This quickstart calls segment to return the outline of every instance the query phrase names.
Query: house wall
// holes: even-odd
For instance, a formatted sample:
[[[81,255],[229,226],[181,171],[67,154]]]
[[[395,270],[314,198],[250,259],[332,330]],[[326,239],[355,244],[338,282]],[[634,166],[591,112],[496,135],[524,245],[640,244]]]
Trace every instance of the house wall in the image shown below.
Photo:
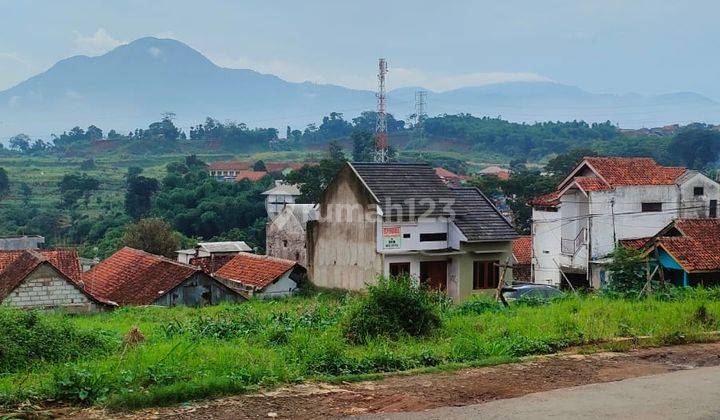
[[[278,215],[283,209],[286,204],[291,204],[295,203],[295,197],[292,195],[286,195],[270,194],[266,196],[265,204],[266,202],[266,210],[270,219],[271,219]]]
[[[632,239],[652,236],[664,227],[671,221],[679,216],[679,188],[674,185],[666,186],[636,186],[618,187],[610,191],[598,191],[590,193],[590,211],[594,216],[591,221],[590,239],[592,259],[603,258],[613,251],[615,244],[615,240]],[[662,202],[662,212],[642,212],[642,202]]]
[[[253,296],[260,299],[278,298],[290,296],[297,288],[297,283],[289,277],[293,271],[288,271],[279,279],[266,287],[260,291],[256,291]]]
[[[303,267],[307,268],[308,262],[307,257],[306,234],[305,228],[290,211],[283,211],[274,219],[267,223],[266,232],[266,254],[275,257],[298,262]]]
[[[100,311],[104,308],[92,300],[48,263],[42,263],[17,287],[2,302],[17,307],[26,309],[37,308],[64,308],[71,312],[83,313]]]
[[[532,278],[535,283],[554,285],[560,285],[560,271],[556,263],[561,253],[561,238],[560,233],[561,225],[560,212],[543,211],[534,208],[532,212],[532,234],[533,238],[532,243]]]
[[[362,290],[366,283],[374,283],[378,274],[382,273],[382,257],[377,252],[376,246],[377,228],[376,205],[347,165],[341,171],[327,188],[319,208],[319,221],[309,222],[307,231],[308,273],[309,278],[316,286],[352,290]]]
[[[720,200],[720,185],[706,176],[700,173],[697,173],[682,180],[680,187],[680,199],[682,203],[682,208],[680,211],[680,217],[687,218],[700,218],[709,217],[709,208],[710,200]],[[705,193],[700,196],[694,196],[694,187],[703,187]]]
[[[212,305],[224,302],[232,302],[236,303],[244,301],[246,299],[227,288],[211,277],[203,273],[196,273],[169,292],[157,299],[153,304],[163,306],[174,306],[178,305],[191,306],[199,306]]]
[[[449,231],[450,222],[443,218],[420,218],[413,221],[406,221],[400,222],[384,220],[382,224],[382,228],[395,227],[399,227],[401,231],[401,245],[399,249],[386,250],[389,251],[431,250],[445,249],[450,248],[451,235]],[[425,233],[445,233],[447,239],[443,241],[420,241],[420,235]],[[382,229],[378,229],[377,235],[377,251],[382,252],[386,251],[384,248],[383,233]],[[409,238],[404,237],[409,235]]]

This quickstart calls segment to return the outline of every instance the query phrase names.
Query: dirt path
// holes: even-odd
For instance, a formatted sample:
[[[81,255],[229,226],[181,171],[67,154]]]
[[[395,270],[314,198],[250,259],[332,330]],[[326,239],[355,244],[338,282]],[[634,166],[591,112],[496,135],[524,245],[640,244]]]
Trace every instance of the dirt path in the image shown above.
[[[68,416],[90,418],[202,418],[206,419],[293,418],[335,417],[371,413],[417,411],[448,406],[459,406],[515,397],[537,392],[588,384],[605,382],[708,366],[720,366],[720,343],[711,343],[637,350],[626,353],[601,353],[590,355],[563,355],[544,357],[521,363],[482,368],[465,369],[457,372],[406,376],[395,376],[380,380],[337,385],[321,384],[298,385],[259,394],[237,396],[183,406],[143,410],[133,413],[113,413],[96,410],[61,410],[53,412],[53,416]]]

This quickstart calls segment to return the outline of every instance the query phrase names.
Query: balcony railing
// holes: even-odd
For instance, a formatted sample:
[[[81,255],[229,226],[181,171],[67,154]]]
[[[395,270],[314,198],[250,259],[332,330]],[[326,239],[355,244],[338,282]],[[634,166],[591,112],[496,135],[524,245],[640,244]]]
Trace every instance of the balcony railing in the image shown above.
[[[570,255],[574,256],[582,246],[586,245],[586,229],[582,228],[574,239],[561,239],[561,251],[563,254]]]

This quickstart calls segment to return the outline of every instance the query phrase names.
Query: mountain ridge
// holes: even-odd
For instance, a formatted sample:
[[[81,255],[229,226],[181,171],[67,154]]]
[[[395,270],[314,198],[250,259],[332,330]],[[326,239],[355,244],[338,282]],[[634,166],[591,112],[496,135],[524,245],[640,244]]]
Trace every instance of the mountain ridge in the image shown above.
[[[303,128],[306,124],[319,121],[330,112],[344,112],[348,118],[375,107],[375,94],[370,91],[347,88],[339,85],[287,81],[275,75],[261,73],[251,69],[236,69],[218,66],[198,51],[177,40],[144,37],[97,56],[76,55],[59,61],[48,69],[0,93],[0,139],[22,132],[43,138],[52,132],[59,133],[76,125],[85,126],[92,124],[123,131],[145,126],[165,111],[175,112],[180,126],[189,127],[209,116],[222,120],[233,120],[253,126],[262,126]],[[440,92],[428,90],[428,109],[430,114],[470,113],[480,116],[500,116],[511,121],[526,122],[557,120],[613,121],[624,127],[631,128],[698,121],[712,123],[720,122],[720,103],[694,92],[678,92],[656,95],[591,93],[577,87],[554,82],[512,82],[466,87]],[[414,112],[415,87],[389,90],[389,111],[401,119]]]

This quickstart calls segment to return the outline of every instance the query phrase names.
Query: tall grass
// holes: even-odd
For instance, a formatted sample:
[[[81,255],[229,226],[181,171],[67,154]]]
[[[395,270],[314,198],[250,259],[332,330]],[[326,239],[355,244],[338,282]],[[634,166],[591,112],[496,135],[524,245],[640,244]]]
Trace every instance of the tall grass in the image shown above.
[[[445,308],[438,315],[443,319],[437,329],[415,338],[409,335],[369,335],[361,343],[348,339],[345,327],[362,297],[344,298],[326,295],[277,301],[253,301],[238,305],[224,305],[199,309],[185,308],[125,308],[109,313],[71,317],[58,313],[42,315],[43,323],[66,322],[79,331],[91,331],[118,342],[136,324],[147,339],[134,348],[115,347],[110,351],[50,360],[38,360],[0,376],[0,399],[8,404],[27,399],[53,398],[79,404],[103,404],[113,408],[128,408],[175,403],[204,397],[251,391],[262,387],[316,380],[331,380],[415,369],[439,369],[466,364],[475,365],[510,361],[525,355],[551,353],[571,346],[598,343],[617,337],[652,336],[651,345],[703,340],[706,332],[717,330],[720,317],[720,294],[716,291],[698,290],[656,299],[626,300],[598,296],[568,297],[540,306],[519,305],[503,308],[481,298],[462,305]]]

